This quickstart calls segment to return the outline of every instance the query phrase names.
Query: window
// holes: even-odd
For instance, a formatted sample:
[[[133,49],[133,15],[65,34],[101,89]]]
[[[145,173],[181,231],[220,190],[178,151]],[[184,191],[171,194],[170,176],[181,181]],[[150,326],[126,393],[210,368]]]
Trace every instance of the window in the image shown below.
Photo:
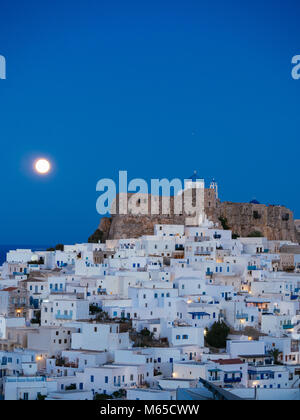
[[[90,378],[90,382],[92,382],[93,384],[94,380],[94,376],[91,376]]]
[[[108,376],[105,376],[105,382],[107,385],[108,381]]]

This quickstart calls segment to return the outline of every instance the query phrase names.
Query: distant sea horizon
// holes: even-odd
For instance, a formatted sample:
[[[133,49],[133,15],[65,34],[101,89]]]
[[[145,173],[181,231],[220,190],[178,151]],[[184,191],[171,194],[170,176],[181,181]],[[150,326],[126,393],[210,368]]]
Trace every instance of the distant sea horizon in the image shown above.
[[[35,252],[36,251],[43,251],[49,248],[51,246],[45,245],[6,245],[0,244],[0,267],[6,260],[6,255],[10,250],[23,249],[30,249]]]

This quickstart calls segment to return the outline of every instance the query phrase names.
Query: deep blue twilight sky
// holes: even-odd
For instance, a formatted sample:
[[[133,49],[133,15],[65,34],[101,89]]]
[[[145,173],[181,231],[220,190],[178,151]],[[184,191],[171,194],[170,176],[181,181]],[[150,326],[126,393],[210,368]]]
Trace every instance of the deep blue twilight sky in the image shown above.
[[[97,228],[99,217],[96,212],[96,182],[102,178],[117,178],[119,170],[127,170],[130,178],[185,178],[195,170],[208,181],[213,177],[218,180],[221,200],[248,201],[255,197],[261,202],[288,205],[300,218],[299,171],[300,143],[300,81],[291,78],[291,57],[300,53],[300,6],[298,1],[284,0],[205,1],[197,0],[104,0],[66,1],[0,0],[0,53],[7,59],[7,80],[0,80],[0,175],[1,179],[0,244],[51,244],[84,241]],[[51,176],[42,178],[32,173],[32,160],[40,156],[50,157],[55,166]]]

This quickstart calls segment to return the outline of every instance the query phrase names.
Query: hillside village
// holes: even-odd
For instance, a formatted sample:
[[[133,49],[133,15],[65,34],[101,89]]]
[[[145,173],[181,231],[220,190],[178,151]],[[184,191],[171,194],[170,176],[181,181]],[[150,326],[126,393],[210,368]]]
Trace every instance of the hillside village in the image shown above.
[[[272,240],[260,235],[233,238],[232,230],[223,228],[206,218],[199,226],[186,226],[182,224],[155,224],[152,235],[143,235],[137,238],[108,239],[103,243],[88,243],[58,246],[51,250],[35,252],[29,249],[10,250],[1,269],[0,288],[0,394],[4,400],[104,400],[108,399],[149,400],[212,399],[211,388],[226,392],[226,398],[269,399],[300,399],[300,248],[298,243],[288,240]]]

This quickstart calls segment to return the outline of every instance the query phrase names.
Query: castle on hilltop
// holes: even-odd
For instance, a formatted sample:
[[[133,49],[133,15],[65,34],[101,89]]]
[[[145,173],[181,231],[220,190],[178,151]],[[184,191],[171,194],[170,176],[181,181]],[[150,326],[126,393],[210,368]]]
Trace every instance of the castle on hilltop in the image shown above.
[[[219,197],[218,185],[214,178],[210,183],[208,188],[204,188],[204,212],[207,219],[213,222],[216,227],[226,229],[230,229],[235,237],[260,236],[264,236],[271,240],[287,240],[295,242],[299,242],[300,234],[296,228],[292,211],[284,206],[260,204],[255,198],[247,203],[237,203],[226,201],[222,202]],[[159,214],[151,214],[151,194],[148,194],[146,198],[149,206],[149,210],[148,214],[115,214],[110,217],[103,217],[100,222],[98,229],[100,231],[102,240],[110,239],[135,238],[145,235],[152,235],[154,231],[154,224],[185,224],[186,214],[174,214],[174,197],[170,196],[170,214],[163,214],[162,209],[161,201],[159,207]],[[191,193],[197,186],[199,179],[195,171],[186,185],[184,193]],[[128,194],[128,201],[134,194]],[[161,200],[161,196],[157,198]]]

